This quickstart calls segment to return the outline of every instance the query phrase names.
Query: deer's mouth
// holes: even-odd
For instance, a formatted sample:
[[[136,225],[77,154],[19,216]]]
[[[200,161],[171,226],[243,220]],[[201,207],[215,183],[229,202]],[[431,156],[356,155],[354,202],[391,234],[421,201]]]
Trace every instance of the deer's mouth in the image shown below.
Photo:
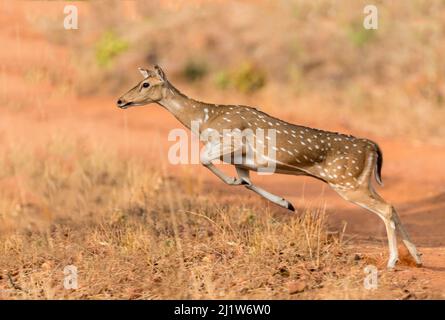
[[[133,104],[132,102],[121,102],[119,100],[117,106],[122,109],[126,109],[127,108]]]

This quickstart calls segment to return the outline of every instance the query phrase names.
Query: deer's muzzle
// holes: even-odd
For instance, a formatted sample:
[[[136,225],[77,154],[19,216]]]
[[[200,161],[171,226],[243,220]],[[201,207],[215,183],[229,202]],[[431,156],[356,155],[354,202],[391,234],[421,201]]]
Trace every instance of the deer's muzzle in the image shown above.
[[[118,104],[116,105],[120,108],[123,109],[129,108],[127,107],[129,106],[133,103],[129,102],[125,101],[126,100],[119,99],[116,104]]]

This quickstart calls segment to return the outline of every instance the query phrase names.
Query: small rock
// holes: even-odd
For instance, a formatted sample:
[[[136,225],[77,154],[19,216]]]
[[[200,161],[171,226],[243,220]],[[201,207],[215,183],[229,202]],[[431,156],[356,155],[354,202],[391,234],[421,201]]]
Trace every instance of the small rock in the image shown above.
[[[41,264],[41,268],[45,270],[46,271],[50,270],[52,268],[52,264],[51,261],[46,261]]]
[[[285,267],[281,267],[279,270],[279,274],[283,277],[289,277],[290,275],[290,274],[289,270]]]
[[[292,281],[287,284],[288,288],[289,294],[294,294],[302,292],[306,289],[306,282],[301,280],[296,280],[298,281]]]

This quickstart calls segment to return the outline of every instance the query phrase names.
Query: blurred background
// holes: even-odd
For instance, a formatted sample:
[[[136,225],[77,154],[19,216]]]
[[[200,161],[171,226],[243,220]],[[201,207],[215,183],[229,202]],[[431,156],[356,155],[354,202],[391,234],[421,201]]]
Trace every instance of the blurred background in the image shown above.
[[[378,30],[366,30],[363,26],[365,1],[346,1],[340,5],[334,1],[156,1],[116,1],[79,3],[79,30],[69,32],[61,27],[60,4],[48,4],[55,14],[37,14],[30,8],[28,13],[36,31],[42,32],[48,41],[68,50],[72,74],[61,77],[75,93],[83,95],[103,93],[116,94],[135,82],[135,66],[159,64],[165,68],[170,78],[187,92],[188,88],[197,88],[197,92],[210,91],[206,95],[194,94],[203,99],[215,94],[223,102],[246,100],[253,95],[252,102],[271,110],[306,113],[308,117],[335,117],[353,127],[362,128],[362,123],[366,120],[366,129],[384,135],[408,135],[420,139],[443,135],[445,85],[443,79],[445,68],[442,57],[445,50],[444,35],[444,10],[442,1],[376,2],[379,21]],[[50,76],[56,70],[47,70]],[[53,81],[58,80],[55,73]]]
[[[8,287],[6,274],[11,273],[18,283],[30,277],[47,280],[33,284],[39,293],[25,297],[57,297],[61,292],[53,275],[66,262],[78,263],[90,271],[88,279],[98,285],[78,292],[76,297],[118,297],[150,298],[149,294],[133,282],[141,276],[149,278],[150,290],[160,297],[217,297],[214,280],[196,278],[196,287],[179,294],[176,289],[188,280],[191,273],[182,257],[204,250],[192,246],[209,237],[209,231],[188,212],[206,216],[224,225],[230,219],[237,225],[229,230],[243,230],[245,225],[269,230],[268,217],[291,223],[290,215],[243,189],[230,189],[199,165],[173,166],[167,162],[168,131],[182,126],[162,108],[155,105],[122,111],[115,107],[115,100],[141,79],[137,68],[159,64],[176,87],[188,96],[198,100],[221,104],[247,104],[293,123],[370,138],[382,146],[384,157],[383,177],[386,187],[378,191],[397,207],[415,242],[434,253],[433,265],[443,265],[445,190],[445,61],[445,2],[440,0],[372,1],[378,9],[378,30],[363,29],[364,8],[370,1],[291,0],[225,1],[186,0],[116,1],[0,1],[0,6],[0,212],[0,230],[2,241],[0,286]],[[384,261],[385,228],[378,218],[346,203],[321,183],[305,178],[275,176],[253,178],[266,189],[288,198],[303,211],[308,207],[324,208],[328,213],[327,228],[335,233],[342,232],[376,256],[377,261]],[[238,278],[236,290],[221,297],[240,297],[239,292],[262,298],[274,296],[262,286],[251,288]],[[125,270],[111,285],[99,271],[115,269],[134,253],[134,271]],[[64,30],[64,6],[69,4],[78,7],[78,30]],[[178,283],[165,282],[153,267],[154,259],[176,275]],[[145,249],[151,270],[143,274],[137,256]],[[442,269],[427,273],[438,287],[445,282]],[[264,241],[275,244],[286,231],[276,229],[277,234],[263,234]],[[168,256],[180,245],[180,258]],[[239,232],[225,242],[235,242],[244,231]],[[113,257],[106,267],[101,266],[106,257]],[[348,294],[338,293],[338,298],[349,298]],[[129,288],[116,283],[134,283]],[[208,270],[200,264],[195,270]],[[220,250],[234,250],[230,245]],[[265,266],[258,264],[258,274]],[[231,282],[221,278],[221,284]]]

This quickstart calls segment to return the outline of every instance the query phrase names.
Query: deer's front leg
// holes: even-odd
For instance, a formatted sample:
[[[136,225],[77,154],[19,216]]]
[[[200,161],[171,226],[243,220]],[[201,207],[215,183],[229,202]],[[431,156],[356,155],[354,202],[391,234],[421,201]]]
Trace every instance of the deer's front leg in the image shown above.
[[[226,146],[222,144],[214,144],[208,143],[205,147],[205,151],[201,153],[200,158],[201,163],[225,183],[231,185],[238,185],[242,184],[242,180],[234,177],[229,177],[223,172],[217,168],[215,166],[212,162],[214,160],[219,159],[223,156],[228,154],[232,154],[235,150],[234,150],[233,146],[228,145]]]
[[[283,198],[279,196],[273,194],[263,189],[252,184],[250,180],[250,178],[249,171],[243,168],[237,167],[236,168],[237,172],[240,180],[241,180],[243,185],[248,189],[253,191],[261,196],[274,203],[289,210],[294,211],[296,211],[294,207],[290,202]]]

